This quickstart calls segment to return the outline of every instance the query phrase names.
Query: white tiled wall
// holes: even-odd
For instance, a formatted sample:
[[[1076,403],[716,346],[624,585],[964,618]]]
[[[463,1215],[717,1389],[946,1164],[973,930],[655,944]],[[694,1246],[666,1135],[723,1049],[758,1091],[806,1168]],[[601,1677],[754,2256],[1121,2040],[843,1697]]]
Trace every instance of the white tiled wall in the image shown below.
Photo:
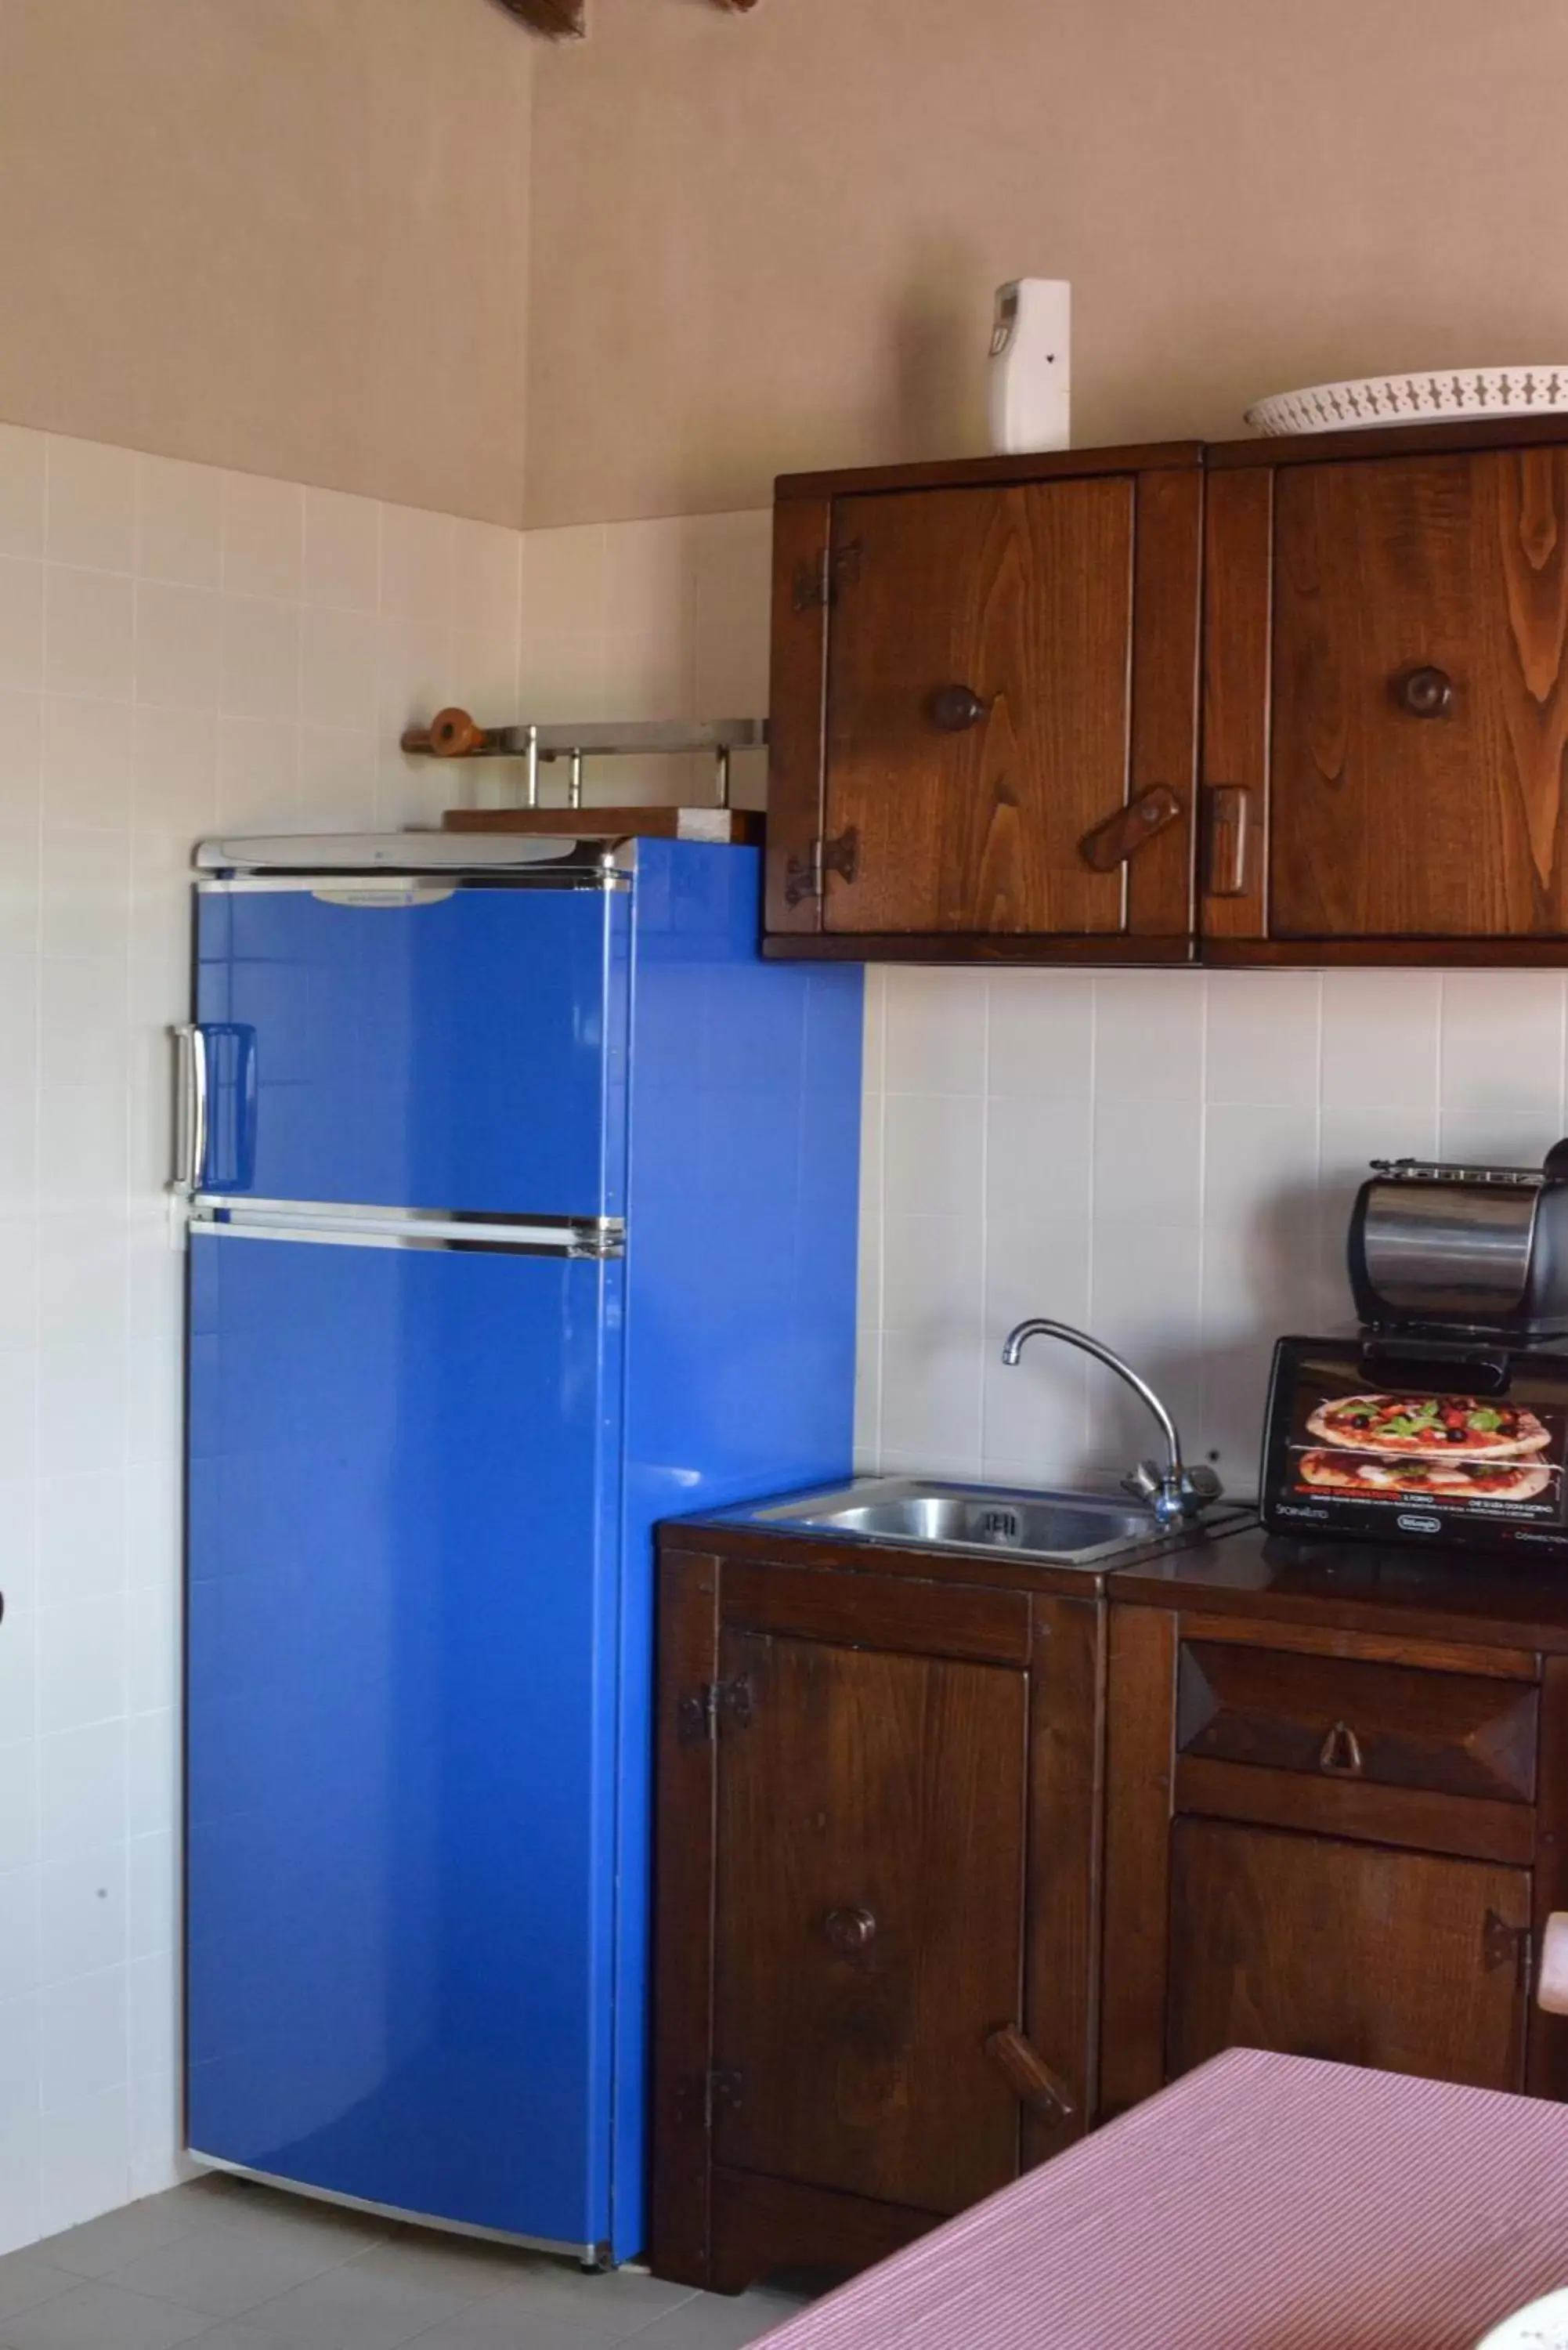
[[[1343,1246],[1353,1192],[1374,1155],[1495,1156],[1536,1163],[1564,1126],[1564,979],[1554,973],[998,972],[890,969],[870,974],[858,1441],[862,1464],[1028,1481],[1086,1471],[1118,1472],[1151,1444],[1152,1422],[1108,1374],[1059,1346],[1037,1340],[1012,1371],[1000,1363],[1001,1342],[1013,1322],[1036,1313],[1083,1325],[1128,1356],[1167,1398],[1192,1455],[1213,1457],[1231,1492],[1253,1492],[1271,1342],[1287,1328],[1323,1332],[1352,1324]]]
[[[767,709],[771,513],[760,512],[539,531],[524,535],[521,691],[530,714],[541,720],[763,716]],[[711,762],[597,762],[591,776],[592,796],[606,804],[675,798],[678,783],[694,800],[711,796],[714,785]],[[737,805],[762,806],[765,795],[765,755],[747,753],[737,757],[732,793]],[[566,780],[545,770],[545,796],[561,796]]]
[[[450,797],[514,795],[516,770],[406,762],[396,747],[404,720],[455,700],[491,718],[755,715],[766,707],[769,515],[756,513],[527,535],[0,427],[0,2251],[165,2183],[175,2163],[179,1268],[161,1201],[170,1152],[168,1024],[187,1004],[189,845],[202,831],[430,822]],[[1537,1158],[1563,1124],[1564,982],[1555,975],[1012,973],[895,969],[869,973],[859,1448],[861,1461],[1022,1478],[1126,1465],[1148,1435],[1108,1377],[1040,1346],[1012,1373],[996,1359],[1006,1326],[1028,1312],[1085,1321],[1167,1387],[1194,1450],[1213,1450],[1236,1490],[1251,1482],[1268,1342],[1285,1326],[1332,1327],[1348,1310],[1336,1260],[1353,1183],[1373,1153],[1443,1150]],[[593,798],[672,796],[668,766],[597,772]],[[759,764],[741,762],[737,796],[761,796]]]
[[[503,530],[0,426],[0,2251],[167,2182],[175,2150],[176,1718],[181,1259],[171,1246],[161,1192],[169,1165],[170,1050],[164,1030],[187,1009],[190,846],[213,827],[366,827],[433,814],[454,778],[400,758],[395,738],[406,716],[457,696],[509,714],[516,695],[521,540]]]
[[[450,800],[516,796],[523,778],[513,763],[455,768],[403,759],[396,743],[404,723],[456,700],[488,720],[537,717],[759,713],[766,705],[766,515],[534,535],[0,426],[0,2251],[167,2183],[176,2161],[176,1894],[181,1266],[165,1212],[171,1081],[167,1027],[188,1009],[190,846],[213,829],[362,828],[434,821]],[[669,797],[670,769],[593,774],[589,798]],[[757,797],[763,778],[742,761],[736,795]],[[545,798],[565,798],[565,768],[545,771]]]

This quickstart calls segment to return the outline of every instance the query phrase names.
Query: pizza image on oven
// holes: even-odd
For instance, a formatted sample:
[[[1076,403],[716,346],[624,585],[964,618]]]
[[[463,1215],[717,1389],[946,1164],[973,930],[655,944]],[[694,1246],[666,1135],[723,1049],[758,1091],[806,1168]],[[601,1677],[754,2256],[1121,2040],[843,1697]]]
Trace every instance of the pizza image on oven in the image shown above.
[[[1513,1459],[1541,1451],[1551,1442],[1550,1431],[1532,1411],[1506,1402],[1460,1395],[1417,1396],[1370,1394],[1327,1400],[1318,1406],[1306,1421],[1307,1432],[1322,1444],[1375,1453],[1465,1460]]]
[[[1298,1464],[1297,1476],[1300,1486],[1371,1497],[1425,1496],[1437,1503],[1483,1499],[1521,1503],[1535,1499],[1550,1489],[1554,1471],[1538,1459],[1490,1460],[1366,1456],[1335,1449],[1304,1451]]]

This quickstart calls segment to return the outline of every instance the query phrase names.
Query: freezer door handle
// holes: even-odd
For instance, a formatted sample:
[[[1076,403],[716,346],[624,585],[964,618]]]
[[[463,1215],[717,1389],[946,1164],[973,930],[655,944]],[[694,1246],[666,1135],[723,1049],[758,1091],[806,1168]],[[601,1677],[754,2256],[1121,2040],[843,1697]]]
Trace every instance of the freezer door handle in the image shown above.
[[[189,1200],[202,1189],[207,1151],[208,1111],[208,1069],[205,1036],[199,1023],[181,1023],[172,1029],[178,1057],[178,1098],[176,1162],[171,1189]]]
[[[621,1218],[473,1214],[465,1211],[410,1210],[358,1203],[288,1201],[208,1191],[191,1199],[191,1233],[235,1240],[266,1240],[353,1246],[552,1256],[607,1261],[626,1254],[626,1227]]]

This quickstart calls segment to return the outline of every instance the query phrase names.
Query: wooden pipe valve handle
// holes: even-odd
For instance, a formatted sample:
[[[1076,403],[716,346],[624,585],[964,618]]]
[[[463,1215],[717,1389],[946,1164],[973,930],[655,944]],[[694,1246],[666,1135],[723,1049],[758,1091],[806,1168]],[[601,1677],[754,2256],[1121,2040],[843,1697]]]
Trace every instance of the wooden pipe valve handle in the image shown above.
[[[471,755],[485,748],[488,734],[465,710],[453,706],[440,710],[426,729],[410,727],[401,736],[401,748],[406,752],[451,758]]]

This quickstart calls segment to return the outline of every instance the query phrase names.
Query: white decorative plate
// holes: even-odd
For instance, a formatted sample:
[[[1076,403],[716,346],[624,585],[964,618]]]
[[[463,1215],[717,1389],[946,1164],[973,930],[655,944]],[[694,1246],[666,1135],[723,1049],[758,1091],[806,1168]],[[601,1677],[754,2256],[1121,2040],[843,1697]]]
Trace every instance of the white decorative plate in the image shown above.
[[[1262,435],[1278,436],[1408,423],[1458,416],[1499,418],[1568,411],[1568,364],[1430,371],[1322,384],[1266,398],[1247,410],[1245,421]]]
[[[1568,2350],[1568,2290],[1560,2290],[1537,2300],[1489,2332],[1475,2350]]]

